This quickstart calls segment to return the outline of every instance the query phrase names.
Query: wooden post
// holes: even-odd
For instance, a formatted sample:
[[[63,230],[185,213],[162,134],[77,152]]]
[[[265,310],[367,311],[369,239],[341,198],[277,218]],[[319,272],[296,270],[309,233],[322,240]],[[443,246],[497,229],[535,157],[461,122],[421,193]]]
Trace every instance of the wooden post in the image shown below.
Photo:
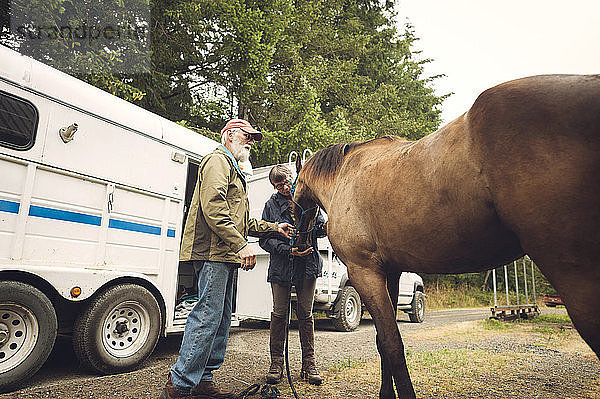
[[[509,296],[508,280],[507,269],[506,265],[504,265],[504,272],[505,282],[506,300],[506,305],[508,306],[510,305]]]

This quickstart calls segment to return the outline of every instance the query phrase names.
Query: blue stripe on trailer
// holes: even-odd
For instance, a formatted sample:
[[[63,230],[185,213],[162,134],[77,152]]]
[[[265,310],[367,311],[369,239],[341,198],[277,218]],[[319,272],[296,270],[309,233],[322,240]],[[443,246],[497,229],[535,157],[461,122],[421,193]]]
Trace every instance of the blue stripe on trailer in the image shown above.
[[[0,211],[11,213],[18,213],[19,211],[20,204],[17,202],[10,201],[4,200],[0,200]]]
[[[101,217],[92,215],[69,211],[55,209],[31,205],[29,211],[29,215],[32,216],[46,218],[50,219],[67,221],[72,222],[92,225],[99,226],[101,225]]]
[[[109,228],[113,228],[118,229],[130,231],[139,232],[157,235],[161,235],[161,228],[159,227],[153,226],[137,223],[120,220],[114,219],[109,219]]]
[[[66,221],[85,224],[99,226],[101,225],[101,217],[93,215],[44,207],[32,205],[29,210],[29,216],[39,217],[56,220]],[[161,228],[156,226],[142,224],[115,219],[109,219],[109,228],[113,228],[117,229],[156,235],[161,235]],[[0,211],[15,213],[19,213],[20,204],[16,202],[4,200],[0,200]],[[175,229],[167,229],[167,237],[175,238]]]

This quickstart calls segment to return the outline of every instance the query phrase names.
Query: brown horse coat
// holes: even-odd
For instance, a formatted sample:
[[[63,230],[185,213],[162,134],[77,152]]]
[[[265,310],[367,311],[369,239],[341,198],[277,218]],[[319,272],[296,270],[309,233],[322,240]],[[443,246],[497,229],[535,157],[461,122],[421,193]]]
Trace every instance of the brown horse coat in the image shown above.
[[[400,397],[415,397],[406,367],[401,339],[396,325],[393,298],[397,288],[397,277],[401,271],[429,273],[452,273],[477,272],[507,263],[527,253],[560,294],[579,333],[595,352],[600,355],[600,153],[600,76],[553,75],[529,77],[501,84],[481,93],[469,111],[434,133],[414,142],[385,137],[362,143],[332,145],[309,159],[299,175],[295,198],[306,210],[315,202],[328,213],[328,236],[334,250],[347,265],[350,279],[374,318],[382,362],[382,398],[395,398],[391,381],[393,376]]]

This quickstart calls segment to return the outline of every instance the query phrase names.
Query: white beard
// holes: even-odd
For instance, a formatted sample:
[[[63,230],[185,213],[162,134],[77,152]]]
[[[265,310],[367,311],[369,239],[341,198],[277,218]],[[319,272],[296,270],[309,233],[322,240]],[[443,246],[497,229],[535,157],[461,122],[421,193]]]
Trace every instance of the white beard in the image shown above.
[[[248,144],[242,144],[240,139],[234,136],[231,145],[231,152],[235,159],[239,162],[247,162],[249,159],[251,146]]]

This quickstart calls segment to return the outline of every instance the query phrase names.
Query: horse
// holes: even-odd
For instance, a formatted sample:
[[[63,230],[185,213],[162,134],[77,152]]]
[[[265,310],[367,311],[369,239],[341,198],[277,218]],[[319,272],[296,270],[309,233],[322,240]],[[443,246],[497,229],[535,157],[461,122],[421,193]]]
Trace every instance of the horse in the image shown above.
[[[578,332],[600,358],[600,148],[600,75],[540,75],[510,81],[483,91],[467,112],[433,133],[415,141],[386,136],[363,142],[330,145],[314,154],[303,165],[297,161],[298,178],[294,189],[294,210],[299,232],[308,233],[318,205],[328,214],[327,233],[333,250],[347,266],[349,279],[371,314],[376,328],[376,341],[382,364],[380,398],[395,398],[394,383],[399,398],[414,398],[415,394],[407,368],[402,341],[395,318],[399,276],[402,271],[449,274],[484,271],[510,262],[527,254],[559,293]],[[296,243],[301,250],[307,247],[307,234],[300,234]]]

